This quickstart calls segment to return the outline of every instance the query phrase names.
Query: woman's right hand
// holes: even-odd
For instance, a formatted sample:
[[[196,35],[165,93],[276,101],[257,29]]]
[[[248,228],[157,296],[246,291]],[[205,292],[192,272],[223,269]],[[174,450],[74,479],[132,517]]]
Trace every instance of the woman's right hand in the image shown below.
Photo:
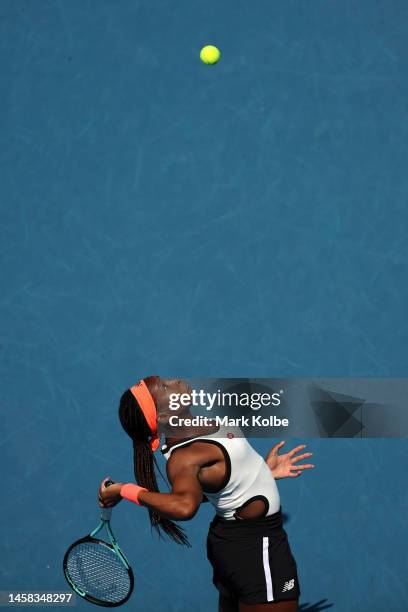
[[[99,507],[103,508],[107,508],[112,507],[116,505],[123,499],[120,494],[120,491],[123,483],[118,483],[116,482],[106,487],[105,486],[106,481],[110,480],[110,477],[105,477],[100,484],[98,492],[98,497]]]

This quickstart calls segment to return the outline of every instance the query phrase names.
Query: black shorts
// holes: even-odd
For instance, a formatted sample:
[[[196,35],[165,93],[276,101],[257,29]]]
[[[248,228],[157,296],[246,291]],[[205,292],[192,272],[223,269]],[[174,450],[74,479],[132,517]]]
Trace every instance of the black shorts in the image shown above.
[[[285,530],[282,525],[282,517],[280,509],[275,515],[253,519],[229,520],[216,516],[210,526],[207,541],[207,556],[213,568],[213,581],[220,594],[242,603],[255,604],[286,600],[298,599],[300,594],[296,563],[292,555]]]

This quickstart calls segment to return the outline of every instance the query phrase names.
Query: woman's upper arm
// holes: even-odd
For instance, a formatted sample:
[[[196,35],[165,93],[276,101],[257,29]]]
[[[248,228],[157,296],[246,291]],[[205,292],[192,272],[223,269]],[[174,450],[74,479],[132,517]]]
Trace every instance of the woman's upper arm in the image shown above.
[[[195,504],[199,505],[203,498],[203,493],[201,484],[199,478],[199,473],[201,469],[208,461],[208,457],[206,452],[199,448],[190,447],[180,448],[172,455],[167,464],[167,474],[172,487],[172,492],[178,494],[184,494],[189,496],[194,499]]]

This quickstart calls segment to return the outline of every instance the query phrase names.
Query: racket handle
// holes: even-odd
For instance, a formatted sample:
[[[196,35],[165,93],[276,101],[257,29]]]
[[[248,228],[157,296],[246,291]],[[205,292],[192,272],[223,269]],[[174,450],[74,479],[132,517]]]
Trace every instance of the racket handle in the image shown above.
[[[101,513],[101,520],[106,521],[110,521],[112,513],[112,508],[102,508]],[[116,482],[109,479],[105,481],[104,485],[105,489]]]
[[[106,521],[110,521],[112,513],[112,508],[102,508],[101,511],[101,520]]]

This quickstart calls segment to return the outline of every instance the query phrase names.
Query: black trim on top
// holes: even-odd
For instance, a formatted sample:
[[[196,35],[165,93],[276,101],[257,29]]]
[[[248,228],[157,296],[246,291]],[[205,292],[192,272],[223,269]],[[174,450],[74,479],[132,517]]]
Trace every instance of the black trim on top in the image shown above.
[[[263,495],[257,495],[252,497],[247,500],[239,507],[235,510],[233,515],[235,519],[240,520],[252,520],[247,518],[239,516],[238,513],[254,501],[261,500],[263,501],[265,505],[264,510],[262,514],[258,516],[252,518],[261,518],[266,516],[269,510],[269,500]]]
[[[161,451],[163,455],[167,454],[172,449],[180,444],[185,444],[183,443],[191,440],[192,441],[198,439],[198,437],[196,436],[192,438],[182,438],[171,445],[165,444],[162,446],[165,448],[161,448]]]
[[[169,445],[169,444],[165,443],[160,450],[163,455],[164,455],[174,448],[180,444],[184,444],[185,442],[192,441],[200,440],[201,436],[209,435],[210,434],[203,433],[203,434],[185,438],[182,438]],[[218,427],[215,432],[211,432],[210,435],[216,433],[220,432],[220,427]]]

